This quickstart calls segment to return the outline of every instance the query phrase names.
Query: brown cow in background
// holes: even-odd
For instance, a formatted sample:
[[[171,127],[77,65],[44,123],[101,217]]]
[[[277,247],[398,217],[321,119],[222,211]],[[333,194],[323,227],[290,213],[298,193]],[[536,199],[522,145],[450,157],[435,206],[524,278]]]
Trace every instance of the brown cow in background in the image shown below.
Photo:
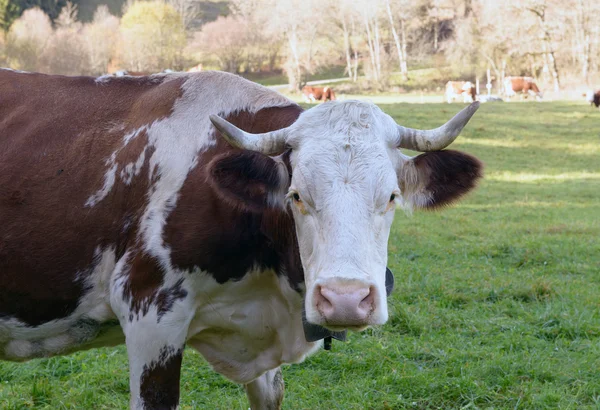
[[[597,92],[589,91],[586,95],[587,101],[590,102],[590,105],[594,105],[596,107],[600,107],[600,89],[596,91]]]
[[[318,100],[323,102],[328,101],[332,101],[336,100],[335,93],[331,87],[316,87],[307,85],[302,88],[303,95],[306,102],[315,102]]]
[[[541,100],[543,95],[532,77],[506,77],[504,80],[504,92],[508,101],[511,97],[517,95],[517,93],[521,93],[521,97],[527,96],[531,93],[535,95],[537,101]]]
[[[446,91],[445,93],[447,102],[452,103],[456,99],[462,96],[463,102],[467,103],[476,101],[477,95],[476,88],[472,82],[468,81],[448,81],[446,84]]]

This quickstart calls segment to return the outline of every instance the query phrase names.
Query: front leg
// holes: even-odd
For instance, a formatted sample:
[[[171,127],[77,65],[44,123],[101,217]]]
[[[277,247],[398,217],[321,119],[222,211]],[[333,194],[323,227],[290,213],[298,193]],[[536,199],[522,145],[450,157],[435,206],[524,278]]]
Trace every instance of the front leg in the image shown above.
[[[281,409],[284,393],[284,383],[282,373],[280,368],[276,368],[265,373],[253,381],[244,386],[249,400],[250,404],[252,410],[277,410]]]
[[[182,277],[178,279],[175,272],[166,272],[146,258],[132,258],[131,265],[124,264],[123,272],[116,276],[111,288],[111,304],[121,323],[125,338],[129,361],[130,379],[131,409],[140,410],[166,410],[177,409],[179,402],[180,376],[183,353],[190,322],[194,314],[193,297]],[[139,259],[146,259],[143,263],[139,263]]]
[[[166,341],[157,354],[152,348],[147,350],[139,340],[135,342],[127,341],[127,348],[130,365],[130,383],[131,397],[130,408],[138,410],[172,410],[178,408],[180,391],[180,376],[183,352],[183,344],[174,345]]]

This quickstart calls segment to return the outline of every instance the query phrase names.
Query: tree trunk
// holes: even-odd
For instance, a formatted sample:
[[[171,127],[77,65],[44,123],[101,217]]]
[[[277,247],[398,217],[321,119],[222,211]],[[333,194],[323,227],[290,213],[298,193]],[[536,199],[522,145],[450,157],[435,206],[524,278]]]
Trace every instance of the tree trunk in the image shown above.
[[[590,15],[592,12],[588,4],[584,3],[584,0],[578,0],[577,5],[576,22],[575,26],[576,34],[577,48],[579,52],[578,59],[581,65],[581,70],[582,78],[586,84],[589,84],[589,75],[591,48]]]
[[[375,16],[374,19],[374,43],[375,55],[377,72],[377,76],[381,81],[381,72],[382,74],[381,65],[381,46],[379,33],[379,29],[378,25],[377,16]]]
[[[434,33],[433,37],[434,43],[434,50],[437,51],[438,49],[438,41],[439,31],[438,22],[436,18],[433,23],[433,27]]]
[[[533,13],[538,17],[539,22],[542,33],[542,47],[546,66],[550,71],[553,78],[554,91],[560,91],[560,78],[557,63],[555,57],[555,53],[552,47],[551,40],[551,36],[545,21],[545,9],[537,9],[529,8],[528,10]]]
[[[408,79],[405,60],[405,56],[403,52],[398,34],[395,27],[392,14],[389,0],[386,0],[386,8],[388,16],[390,21],[390,25],[392,33],[398,54],[400,71],[402,75],[402,80],[407,81]]]
[[[401,27],[400,25],[401,33],[401,40],[402,52],[404,57],[402,62],[401,65],[401,72],[403,73],[403,77],[407,77],[405,78],[408,79],[408,74],[407,61],[408,57],[407,50],[407,44],[406,27],[405,20],[403,17],[400,21]]]
[[[298,53],[297,44],[297,35],[295,26],[288,35],[288,42],[292,56],[292,61],[293,67],[291,67],[292,72],[288,72],[288,76],[290,88],[294,90],[299,90],[302,82],[301,75],[301,71]]]
[[[354,51],[353,56],[353,70],[354,68],[353,77],[353,81],[355,82],[357,81],[358,73],[358,54],[357,47],[354,47],[353,50]],[[356,33],[354,16],[351,16],[351,33]]]
[[[351,54],[350,45],[349,34],[346,22],[346,16],[344,15],[342,19],[342,24],[344,40],[344,45],[346,60],[346,71],[348,75],[349,79],[352,79],[352,67]]]
[[[374,48],[372,40],[370,25],[368,18],[365,11],[363,15],[366,29],[367,32],[368,46],[371,62],[372,70],[375,78],[374,78],[376,82],[379,82],[378,73],[376,69],[375,54]]]

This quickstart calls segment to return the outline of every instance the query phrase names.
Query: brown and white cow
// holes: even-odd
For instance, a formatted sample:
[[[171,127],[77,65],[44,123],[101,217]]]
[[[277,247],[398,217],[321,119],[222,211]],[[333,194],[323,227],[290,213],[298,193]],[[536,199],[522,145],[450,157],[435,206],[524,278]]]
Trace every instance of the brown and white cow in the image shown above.
[[[586,94],[586,99],[590,104],[591,105],[596,107],[600,107],[600,89],[595,92],[593,91],[588,91]]]
[[[463,102],[467,103],[471,103],[476,101],[477,97],[476,88],[472,82],[468,81],[448,81],[446,84],[446,89],[445,94],[447,103],[451,103],[457,99],[462,98]]]
[[[321,345],[318,337],[347,329],[358,330],[387,322],[386,283],[387,243],[396,207],[436,208],[452,202],[473,188],[481,173],[480,161],[464,153],[442,149],[450,144],[475,112],[478,102],[464,109],[445,125],[429,132],[402,127],[370,102],[347,101],[324,104],[306,111],[278,93],[231,74],[214,72],[160,74],[148,77],[65,77],[0,70],[0,359],[18,361],[125,343],[129,355],[131,409],[170,409],[178,406],[180,369],[185,344],[197,349],[217,372],[245,386],[252,409],[279,409],[284,395],[280,364],[300,362]],[[426,152],[413,158],[400,153],[399,147]]]
[[[323,102],[328,101],[332,101],[336,100],[335,93],[331,87],[322,87],[308,86],[309,85],[302,87],[302,92],[304,99],[307,103],[312,102],[321,101]]]
[[[518,93],[523,98],[532,95],[536,97],[536,100],[540,101],[542,99],[543,95],[532,77],[506,77],[504,80],[504,93],[508,101],[510,101],[510,98]]]

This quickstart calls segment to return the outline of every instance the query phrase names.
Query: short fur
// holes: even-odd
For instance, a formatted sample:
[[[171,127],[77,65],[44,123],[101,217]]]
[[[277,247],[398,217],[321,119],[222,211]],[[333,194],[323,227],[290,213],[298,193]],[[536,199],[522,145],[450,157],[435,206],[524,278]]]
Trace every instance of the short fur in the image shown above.
[[[444,206],[448,206],[455,202],[475,188],[480,178],[483,178],[483,165],[479,160],[472,156],[458,151],[450,150],[430,152],[419,155],[414,159],[415,166],[419,173],[428,177],[425,189],[431,194],[431,202],[427,204],[426,209],[436,209]]]
[[[269,193],[280,190],[281,185],[286,188],[290,183],[281,177],[287,173],[284,163],[279,164],[271,158],[257,152],[239,151],[217,156],[208,165],[209,176],[208,181],[222,199],[228,202],[233,206],[239,206],[248,211],[255,212],[261,212],[270,207],[269,200]]]

